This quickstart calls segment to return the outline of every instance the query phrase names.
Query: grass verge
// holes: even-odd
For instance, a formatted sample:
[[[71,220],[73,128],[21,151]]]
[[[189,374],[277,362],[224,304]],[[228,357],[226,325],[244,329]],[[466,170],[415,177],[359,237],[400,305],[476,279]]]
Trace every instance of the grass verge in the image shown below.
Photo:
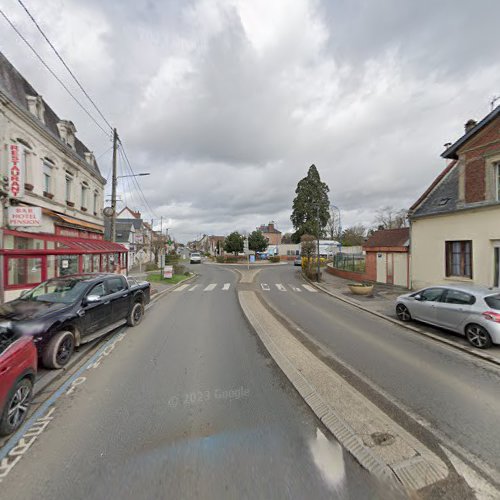
[[[176,284],[190,277],[183,274],[174,274],[171,278],[165,279],[160,272],[159,271],[148,273],[147,281],[153,283]]]

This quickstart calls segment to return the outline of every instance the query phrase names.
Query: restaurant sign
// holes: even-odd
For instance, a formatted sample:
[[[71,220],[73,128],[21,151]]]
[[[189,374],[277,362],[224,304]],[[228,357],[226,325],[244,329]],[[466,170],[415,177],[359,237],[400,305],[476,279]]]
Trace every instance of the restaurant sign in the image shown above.
[[[10,198],[20,198],[24,196],[24,165],[23,167],[24,153],[23,148],[17,144],[11,143],[9,149],[9,159],[8,170],[9,186]]]
[[[14,227],[38,227],[42,225],[42,218],[41,207],[15,206],[9,206],[8,209],[8,225]]]

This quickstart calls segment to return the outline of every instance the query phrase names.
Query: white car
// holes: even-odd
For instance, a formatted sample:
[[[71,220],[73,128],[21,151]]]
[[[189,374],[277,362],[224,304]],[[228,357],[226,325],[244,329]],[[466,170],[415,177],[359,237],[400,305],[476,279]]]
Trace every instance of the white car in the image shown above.
[[[201,254],[198,252],[194,252],[190,254],[190,262],[191,264],[195,264],[196,263],[201,264]]]

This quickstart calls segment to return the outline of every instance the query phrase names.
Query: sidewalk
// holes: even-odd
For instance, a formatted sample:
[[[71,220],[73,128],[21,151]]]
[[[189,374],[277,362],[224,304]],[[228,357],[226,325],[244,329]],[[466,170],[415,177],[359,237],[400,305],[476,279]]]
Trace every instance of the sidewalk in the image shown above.
[[[360,296],[352,294],[347,285],[352,282],[346,279],[335,276],[323,270],[321,282],[317,286],[321,289],[340,299],[347,301],[363,309],[376,314],[382,315],[414,331],[436,339],[474,355],[493,362],[500,365],[500,345],[495,345],[486,350],[482,350],[472,347],[463,336],[438,327],[434,327],[418,322],[414,321],[407,323],[400,322],[395,313],[395,301],[398,296],[409,292],[410,290],[400,287],[376,283],[374,289],[373,296]]]

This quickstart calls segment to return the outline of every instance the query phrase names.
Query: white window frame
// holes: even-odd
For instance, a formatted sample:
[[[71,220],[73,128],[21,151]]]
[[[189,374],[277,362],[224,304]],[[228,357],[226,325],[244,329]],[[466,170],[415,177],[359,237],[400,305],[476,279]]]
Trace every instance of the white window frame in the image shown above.
[[[65,179],[65,193],[66,201],[72,202],[73,194],[73,185],[74,179],[72,175],[68,172],[66,172]]]
[[[495,169],[496,189],[496,200],[499,201],[500,201],[500,162],[495,165]]]
[[[54,194],[53,191],[53,164],[52,164],[46,160],[43,160],[43,191],[50,194]]]
[[[98,213],[98,205],[99,193],[96,191],[94,191],[93,196],[93,213],[96,214]]]
[[[84,208],[88,208],[88,196],[89,188],[88,184],[84,183],[82,183],[81,188],[81,207]]]

